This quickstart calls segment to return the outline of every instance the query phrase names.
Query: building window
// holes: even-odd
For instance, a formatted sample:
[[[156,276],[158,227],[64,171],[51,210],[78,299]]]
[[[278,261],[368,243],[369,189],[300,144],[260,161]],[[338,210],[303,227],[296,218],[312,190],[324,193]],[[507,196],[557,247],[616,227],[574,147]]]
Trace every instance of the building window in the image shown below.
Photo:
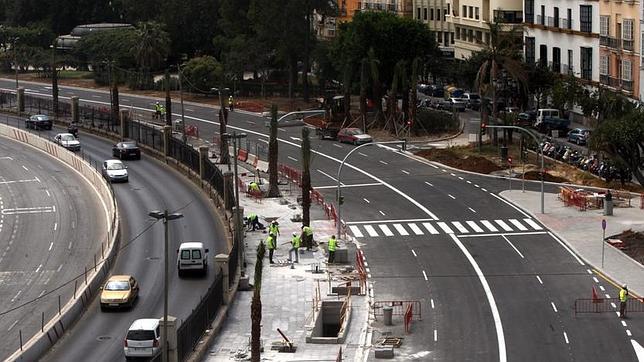
[[[600,16],[600,35],[603,36],[607,37],[609,36],[609,32],[610,16]]]
[[[570,49],[568,51],[568,68],[569,72],[572,72],[573,70],[573,51],[574,50]]]
[[[461,17],[463,18],[467,17],[467,7],[468,6],[464,5],[462,7],[462,12]]]
[[[448,13],[447,9],[443,9],[444,13],[443,14],[443,21],[446,21],[446,17],[448,14]],[[438,11],[440,11],[439,9]]]
[[[440,43],[442,42],[442,37],[443,33],[441,32],[437,32],[437,36],[438,38],[437,42]]]
[[[473,31],[472,29],[468,29],[468,33],[467,31],[468,36],[467,38],[468,42],[473,42]]]
[[[444,44],[445,46],[449,46],[450,42],[450,32],[444,32]]]
[[[530,64],[534,64],[535,62],[535,38],[533,37],[525,37],[525,59],[526,63]]]
[[[539,62],[541,66],[546,67],[548,63],[547,56],[547,45],[543,44],[540,46]]]
[[[473,15],[473,6],[469,6],[469,16],[467,17],[471,18],[475,17]]]
[[[447,12],[448,14],[451,13],[450,9],[450,5],[448,2],[447,7]]]
[[[541,16],[540,23],[541,25],[545,25],[545,5],[541,5]]]
[[[423,8],[423,20],[426,21],[428,20],[428,10],[427,8]]]
[[[567,27],[568,29],[572,29],[572,9],[568,8],[567,11],[567,16],[568,22]]]
[[[454,38],[454,32],[451,32],[451,44],[454,44],[455,43]]]
[[[554,16],[554,27],[559,28],[559,9],[558,7],[554,7],[553,18]]]
[[[528,23],[534,23],[534,0],[524,0],[525,5],[524,9],[525,17],[525,21]]]
[[[558,73],[561,71],[561,52],[560,48],[556,47],[553,47],[552,52],[552,71]]]
[[[455,36],[457,40],[460,40],[460,29],[459,27],[455,27]]]
[[[421,8],[419,6],[417,9],[416,15],[416,19],[419,20],[421,19],[421,15],[420,17],[421,12]]]
[[[633,40],[633,19],[623,19],[622,36],[623,39],[628,40]]]
[[[430,10],[430,20],[432,20],[433,22],[434,18],[434,10],[432,7]]]
[[[581,74],[581,78],[587,80],[592,80],[592,53],[593,49],[589,47],[580,47],[580,58]]]
[[[588,5],[580,5],[580,31],[582,32],[591,33],[592,31],[592,6]]]
[[[479,20],[479,7],[475,7],[475,19],[478,20]]]
[[[603,55],[601,56],[600,57],[600,70],[599,68],[600,75],[608,75],[609,73],[609,56],[607,55]]]
[[[622,65],[622,80],[629,81],[633,80],[632,79],[632,64],[630,60],[623,60]]]
[[[476,43],[481,44],[482,42],[482,32],[480,31],[476,31],[475,40],[476,38]]]
[[[490,33],[487,33],[486,31],[485,36],[485,44],[488,45],[490,44]]]

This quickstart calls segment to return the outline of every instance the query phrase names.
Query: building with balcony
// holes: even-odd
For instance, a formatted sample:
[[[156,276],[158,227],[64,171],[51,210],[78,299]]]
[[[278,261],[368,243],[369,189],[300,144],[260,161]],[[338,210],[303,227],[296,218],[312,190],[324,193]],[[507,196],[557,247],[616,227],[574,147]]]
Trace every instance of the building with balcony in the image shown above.
[[[537,62],[550,67],[553,71],[565,74],[572,74],[588,82],[599,82],[600,69],[599,59],[600,1],[594,0],[523,0],[524,10],[524,54],[526,62],[531,63]],[[601,0],[604,2],[613,0]]]
[[[391,12],[403,17],[412,17],[413,9],[413,0],[338,0],[339,15],[338,20],[342,22],[349,21],[358,13],[362,11],[382,11]]]
[[[436,37],[436,41],[439,47],[445,52],[453,53],[454,37],[454,27],[452,23],[447,21],[448,13],[450,12],[447,0],[413,0],[413,6],[414,12],[413,17],[414,19],[422,22],[428,26],[430,30],[434,32]]]
[[[624,1],[620,0],[604,0],[599,2],[599,20],[600,24],[599,35],[599,78],[600,84],[634,99],[640,99],[640,71],[638,67],[640,63],[640,41],[639,37],[640,31],[640,0],[634,0]]]
[[[454,42],[455,58],[460,59],[464,59],[468,58],[475,52],[481,50],[490,43],[490,37],[489,24],[496,20],[503,25],[503,29],[507,30],[511,27],[521,27],[523,20],[523,12],[521,0],[447,0],[448,13],[447,20],[454,27]]]
[[[314,10],[312,20],[312,24],[313,30],[317,38],[321,40],[329,40],[334,38],[336,34],[336,24],[337,18],[323,15],[319,14]]]

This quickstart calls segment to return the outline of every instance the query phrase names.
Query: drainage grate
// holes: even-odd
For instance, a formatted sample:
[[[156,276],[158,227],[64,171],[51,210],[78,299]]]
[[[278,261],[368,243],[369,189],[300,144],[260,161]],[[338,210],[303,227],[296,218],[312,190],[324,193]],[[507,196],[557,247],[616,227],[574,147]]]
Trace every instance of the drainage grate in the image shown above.
[[[97,340],[100,341],[104,341],[111,340],[112,338],[111,336],[103,335],[105,336],[101,336],[97,337]]]

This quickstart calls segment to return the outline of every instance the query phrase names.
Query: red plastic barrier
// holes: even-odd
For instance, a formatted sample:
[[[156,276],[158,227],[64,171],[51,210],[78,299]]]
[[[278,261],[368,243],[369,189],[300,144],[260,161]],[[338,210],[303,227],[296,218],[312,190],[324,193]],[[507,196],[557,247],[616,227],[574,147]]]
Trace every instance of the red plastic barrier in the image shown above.
[[[238,152],[238,160],[245,163],[248,158],[248,150],[244,149],[239,149]]]
[[[196,125],[187,125],[185,129],[185,134],[188,136],[197,137],[197,138],[199,137],[199,133],[198,129]]]
[[[413,314],[413,304],[409,304],[405,313],[404,318],[404,323],[405,331],[406,333],[410,333],[411,326]]]

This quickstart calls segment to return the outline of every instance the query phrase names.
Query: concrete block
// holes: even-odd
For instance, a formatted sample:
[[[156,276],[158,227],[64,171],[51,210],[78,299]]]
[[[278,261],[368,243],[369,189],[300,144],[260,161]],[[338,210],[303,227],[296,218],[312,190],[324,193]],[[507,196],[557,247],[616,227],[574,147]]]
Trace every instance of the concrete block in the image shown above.
[[[376,359],[390,359],[394,358],[394,348],[391,346],[379,346],[374,349]]]

